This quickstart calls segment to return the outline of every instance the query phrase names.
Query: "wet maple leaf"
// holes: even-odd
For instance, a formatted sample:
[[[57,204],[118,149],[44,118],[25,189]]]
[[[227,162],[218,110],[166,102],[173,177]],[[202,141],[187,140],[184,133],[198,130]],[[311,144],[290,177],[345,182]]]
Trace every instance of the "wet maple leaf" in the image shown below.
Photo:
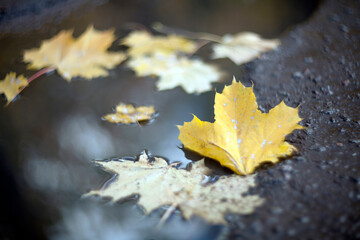
[[[180,133],[179,138],[186,148],[218,161],[222,165],[231,169],[236,173],[244,175],[251,174],[257,166],[264,162],[277,162],[279,158],[288,156],[295,152],[296,148],[285,141],[285,136],[296,129],[304,129],[298,123],[301,119],[298,115],[298,108],[292,108],[287,106],[282,102],[267,113],[263,113],[259,111],[255,96],[253,92],[253,88],[244,86],[234,78],[232,85],[225,87],[222,94],[216,93],[215,100],[215,122],[213,123],[199,120],[195,115],[191,122],[185,122],[183,126],[178,126]]]
[[[176,35],[162,36],[154,36],[149,33],[145,31],[135,31],[131,33],[126,37],[122,40],[121,44],[126,45],[130,47],[128,51],[129,56],[134,57],[149,55],[157,53],[164,55],[170,55],[174,54],[178,52],[189,53],[193,53],[197,48],[196,43],[192,41]]]
[[[279,40],[275,39],[269,40],[263,39],[258,35],[254,33],[248,32],[245,32],[234,35],[226,35],[222,37],[220,44],[216,44],[212,47],[214,52],[212,57],[213,59],[222,58],[228,58],[238,65],[248,62],[259,56],[262,53],[276,48],[280,44]]]
[[[7,101],[7,105],[17,96],[22,89],[28,85],[28,82],[26,78],[22,75],[16,76],[16,73],[10,71],[2,81],[0,81],[0,93],[4,93],[6,97]]]
[[[211,90],[211,83],[219,80],[221,73],[213,66],[205,63],[198,59],[190,59],[183,56],[155,54],[151,56],[142,56],[130,59],[127,64],[135,71],[138,76],[146,76],[150,75],[159,76],[159,80],[156,84],[158,91],[171,89],[180,86],[188,93],[199,93]]]
[[[152,119],[152,118],[155,113],[155,111],[154,106],[140,106],[135,108],[134,105],[121,103],[116,106],[115,113],[105,115],[104,118],[105,119],[110,122],[117,123],[129,124],[148,120]]]
[[[96,161],[100,166],[104,167],[106,171],[112,172],[118,175],[117,178],[106,187],[99,190],[91,191],[84,196],[98,195],[104,197],[111,197],[114,202],[138,194],[140,195],[138,203],[144,209],[146,214],[162,206],[170,205],[172,209],[180,208],[185,219],[190,219],[193,215],[197,215],[214,224],[227,224],[223,216],[227,213],[250,214],[254,209],[265,201],[256,195],[249,195],[243,196],[250,188],[255,186],[255,175],[243,177],[236,175],[222,176],[214,183],[201,183],[207,178],[211,170],[206,167],[203,160],[194,163],[190,171],[182,169],[178,169],[173,165],[168,165],[164,159],[156,157],[150,161],[148,155],[144,152],[136,162],[126,160],[112,161]]]
[[[38,69],[51,66],[56,68],[59,73],[69,82],[74,77],[79,76],[88,79],[109,75],[106,69],[110,69],[122,62],[127,57],[122,53],[107,52],[107,50],[111,45],[115,38],[112,30],[104,31],[97,31],[91,25],[79,38],[75,39],[72,36],[73,30],[64,30],[62,31],[52,38],[44,41],[39,48],[30,49],[25,51],[24,56],[24,62],[30,62],[29,68],[34,69]]]

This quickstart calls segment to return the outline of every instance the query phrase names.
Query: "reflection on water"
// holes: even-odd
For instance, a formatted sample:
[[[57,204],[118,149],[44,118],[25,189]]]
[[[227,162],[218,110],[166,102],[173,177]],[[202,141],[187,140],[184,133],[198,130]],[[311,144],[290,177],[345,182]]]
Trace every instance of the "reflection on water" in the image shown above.
[[[56,159],[49,159],[33,158],[26,161],[25,166],[24,173],[27,181],[33,188],[42,190],[47,191],[64,191],[73,190],[75,184],[77,179],[74,179],[69,170],[62,162]]]
[[[52,239],[102,239],[106,240],[117,239],[127,239],[132,240],[141,239],[141,232],[146,226],[141,224],[139,221],[133,222],[135,216],[128,214],[131,216],[125,224],[122,224],[117,221],[114,221],[99,208],[93,206],[89,209],[75,208],[63,209],[62,211],[63,221],[57,225],[52,237]],[[146,221],[147,227],[153,223],[150,221]]]
[[[176,126],[192,119],[192,112],[202,120],[213,121],[214,91],[191,96],[179,88],[161,92],[156,91],[154,78],[139,78],[122,65],[108,72],[110,76],[89,81],[74,80],[69,84],[55,73],[40,78],[33,82],[21,93],[21,97],[6,108],[0,107],[0,151],[0,156],[5,156],[1,163],[16,179],[16,183],[11,183],[11,187],[23,194],[1,195],[5,202],[25,202],[30,213],[22,211],[31,221],[28,227],[40,232],[39,237],[44,232],[53,239],[215,239],[220,232],[197,218],[188,222],[183,220],[179,213],[174,214],[159,232],[155,233],[153,228],[158,222],[163,210],[159,210],[146,217],[133,203],[108,205],[90,200],[79,199],[83,194],[111,177],[95,166],[90,160],[137,155],[144,149],[173,161],[189,162],[181,149]],[[208,1],[178,0],[170,1],[162,0],[151,2],[146,0],[128,1],[113,1],[97,6],[96,1],[77,0],[69,1],[22,0],[16,6],[16,1],[6,1],[5,8],[11,2],[12,8],[2,15],[2,5],[0,10],[0,40],[1,51],[0,62],[0,77],[13,70],[31,77],[34,72],[27,69],[21,58],[24,50],[39,46],[42,40],[53,36],[61,30],[74,28],[75,35],[80,34],[90,23],[99,29],[115,28],[117,36],[123,37],[129,32],[124,26],[129,22],[137,22],[147,26],[159,21],[167,25],[191,31],[203,31],[217,34],[234,33],[246,30],[256,32],[267,37],[277,37],[288,27],[306,18],[314,8],[317,1],[278,0]],[[119,102],[127,102],[139,105],[154,105],[160,115],[149,126],[120,126],[100,120]],[[220,92],[225,83],[229,83],[233,75],[249,84],[253,63],[238,67],[225,60],[210,61],[207,47],[200,50],[200,56],[206,61],[217,65],[229,74],[221,82],[213,85]],[[3,218],[18,216],[12,207]],[[8,225],[9,232],[16,232],[17,226]],[[16,13],[15,9],[24,9],[25,16]],[[115,43],[112,50],[121,50]]]
[[[126,240],[151,239],[188,240],[189,239],[210,239],[212,234],[219,232],[222,228],[209,226],[204,222],[198,218],[192,220],[187,222],[182,220],[180,215],[176,214],[168,220],[167,226],[160,229],[154,229],[159,220],[158,212],[145,218],[141,210],[129,204],[125,204],[125,206],[120,206],[121,212],[114,210],[112,205],[102,206],[87,202],[83,203],[61,209],[62,221],[50,229],[49,234],[51,239],[57,240],[64,239],[75,239],[79,240],[98,239],[111,240],[115,239]]]
[[[95,121],[96,118],[92,116],[88,116],[71,116],[64,120],[64,121],[60,126],[58,131],[59,141],[60,147],[62,151],[66,151],[71,152],[76,155],[78,159],[82,159],[86,160],[105,158],[110,156],[114,156],[115,150],[112,137],[108,131],[104,128],[100,126],[99,121]]]

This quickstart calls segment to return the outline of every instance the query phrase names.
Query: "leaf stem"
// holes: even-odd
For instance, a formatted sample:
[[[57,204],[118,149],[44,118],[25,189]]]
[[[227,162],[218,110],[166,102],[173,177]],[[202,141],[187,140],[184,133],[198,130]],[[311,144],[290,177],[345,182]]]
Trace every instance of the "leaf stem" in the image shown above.
[[[129,29],[133,30],[131,29],[133,29],[141,31],[145,31],[151,34],[152,34],[150,30],[145,26],[142,24],[134,22],[130,22],[125,24],[124,23],[124,28]]]
[[[28,79],[28,84],[37,78],[45,74],[55,70],[55,67],[49,67],[42,69],[33,75],[29,78]]]
[[[202,32],[196,33],[179,29],[174,28],[166,26],[159,22],[157,22],[153,24],[152,28],[157,31],[161,33],[170,34],[178,34],[188,38],[204,40],[213,42],[222,43],[222,37],[214,34],[206,33]]]

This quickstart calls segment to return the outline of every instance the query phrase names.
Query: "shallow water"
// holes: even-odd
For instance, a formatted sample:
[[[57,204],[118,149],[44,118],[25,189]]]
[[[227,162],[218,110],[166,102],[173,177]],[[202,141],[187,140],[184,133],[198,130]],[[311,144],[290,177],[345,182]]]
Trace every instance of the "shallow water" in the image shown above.
[[[110,76],[89,81],[76,79],[69,83],[64,80],[55,72],[35,80],[23,91],[18,99],[5,108],[0,108],[0,152],[2,156],[1,168],[4,173],[2,181],[12,189],[3,200],[7,206],[4,226],[0,232],[5,236],[17,236],[18,229],[22,229],[37,238],[76,239],[119,239],[216,239],[223,229],[219,226],[210,226],[197,217],[188,222],[183,221],[179,212],[172,216],[164,229],[154,233],[153,229],[163,212],[162,208],[146,218],[132,200],[123,204],[108,204],[105,200],[81,199],[81,195],[91,189],[100,187],[111,175],[104,172],[93,164],[91,160],[136,155],[146,148],[154,155],[166,157],[170,162],[181,161],[185,164],[190,161],[181,149],[181,143],[177,138],[179,133],[176,126],[192,119],[192,114],[196,114],[201,120],[213,121],[214,90],[199,95],[187,94],[180,88],[160,92],[155,89],[156,78],[139,78],[123,64],[108,72]],[[22,54],[24,50],[39,46],[42,40],[52,37],[61,30],[73,28],[75,37],[81,34],[90,23],[98,29],[115,28],[118,37],[124,37],[128,32],[127,23],[134,22],[150,27],[153,22],[159,21],[166,25],[190,31],[198,31],[219,34],[253,31],[267,37],[279,37],[290,27],[307,18],[316,5],[301,1],[271,0],[215,1],[190,1],[113,1],[97,3],[90,1],[75,1],[73,5],[56,2],[56,8],[37,5],[34,0],[22,5],[4,5],[5,12],[0,19],[0,44],[1,48],[0,65],[0,77],[11,71],[30,77],[35,71],[26,70],[26,66],[22,61]],[[154,105],[159,115],[150,125],[117,125],[101,120],[102,115],[112,112],[113,107],[120,102],[127,102],[139,105]],[[233,75],[240,79],[251,71],[247,64],[237,67],[228,60],[211,61],[208,57],[210,49],[205,47],[198,54],[206,61],[215,64],[226,72],[221,81],[213,86],[219,91],[230,82]],[[122,48],[114,44],[111,50],[118,50]],[[34,15],[33,22],[27,20]],[[35,10],[25,10],[35,6]]]

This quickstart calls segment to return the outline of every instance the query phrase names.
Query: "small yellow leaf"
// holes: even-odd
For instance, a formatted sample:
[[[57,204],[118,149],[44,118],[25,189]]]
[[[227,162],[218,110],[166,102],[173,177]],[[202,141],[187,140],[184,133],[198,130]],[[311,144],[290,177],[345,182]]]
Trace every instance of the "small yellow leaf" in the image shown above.
[[[130,59],[127,64],[135,71],[138,76],[146,76],[150,75],[159,76],[159,80],[156,85],[158,90],[168,90],[180,86],[188,93],[199,93],[211,90],[211,83],[219,80],[221,73],[213,66],[198,59],[190,59],[183,56],[169,55],[155,54],[151,56],[141,56]]]
[[[103,31],[97,31],[91,25],[79,38],[75,39],[72,36],[72,30],[64,30],[52,38],[44,41],[39,48],[30,49],[25,51],[24,56],[24,62],[30,62],[29,68],[34,69],[38,69],[51,66],[56,68],[61,75],[68,81],[77,76],[83,77],[87,79],[108,75],[107,69],[111,69],[123,61],[127,57],[122,53],[115,53],[107,52],[107,50],[115,39],[113,32],[113,30]]]
[[[178,52],[189,53],[193,53],[197,48],[195,42],[186,39],[182,37],[176,35],[162,36],[154,36],[149,33],[145,31],[134,31],[124,38],[121,44],[129,46],[130,48],[128,51],[129,56],[134,57],[149,55],[157,53],[164,55],[170,55],[174,54]]]
[[[259,112],[252,86],[248,88],[237,82],[234,77],[232,85],[225,87],[222,94],[216,93],[214,110],[215,112],[215,122],[211,123],[199,120],[196,116],[191,122],[185,122],[183,126],[178,126],[180,133],[179,138],[186,148],[218,161],[224,166],[228,167],[238,174],[246,175],[252,173],[258,165],[264,162],[277,162],[279,158],[288,156],[295,152],[296,148],[285,141],[285,136],[296,129],[304,129],[297,123],[302,120],[298,115],[298,108],[292,108],[287,106],[282,102],[267,113]]]
[[[0,83],[0,93],[4,93],[6,97],[7,101],[7,105],[17,96],[22,89],[28,85],[28,82],[26,78],[22,75],[16,76],[16,73],[12,72],[11,72],[6,75],[6,77]]]
[[[111,197],[114,202],[138,194],[140,195],[138,204],[144,208],[146,215],[162,206],[171,206],[174,208],[178,207],[181,211],[185,219],[189,219],[196,214],[212,224],[226,224],[225,214],[229,213],[248,214],[254,211],[256,207],[261,206],[264,200],[257,195],[244,195],[250,188],[255,186],[255,175],[243,177],[233,174],[229,176],[220,176],[215,183],[203,183],[204,179],[208,179],[211,172],[205,165],[203,159],[193,164],[191,170],[178,169],[171,165],[168,165],[164,158],[154,157],[151,162],[146,152],[139,156],[139,160],[134,162],[125,160],[115,161],[96,161],[100,166],[104,167],[106,171],[112,172],[118,175],[114,181],[99,190],[91,191],[84,196],[98,195],[104,197]]]
[[[280,44],[279,40],[275,39],[269,40],[263,39],[258,35],[254,33],[248,32],[245,32],[234,35],[227,35],[223,36],[220,44],[216,44],[212,47],[214,52],[212,58],[214,59],[227,57],[231,60],[238,65],[248,62],[259,56],[262,53],[276,48]]]
[[[155,112],[154,106],[140,106],[135,108],[133,105],[129,104],[120,103],[120,104],[116,106],[116,111],[115,113],[104,116],[105,119],[110,122],[117,123],[129,124],[144,121],[150,120],[153,116]]]

